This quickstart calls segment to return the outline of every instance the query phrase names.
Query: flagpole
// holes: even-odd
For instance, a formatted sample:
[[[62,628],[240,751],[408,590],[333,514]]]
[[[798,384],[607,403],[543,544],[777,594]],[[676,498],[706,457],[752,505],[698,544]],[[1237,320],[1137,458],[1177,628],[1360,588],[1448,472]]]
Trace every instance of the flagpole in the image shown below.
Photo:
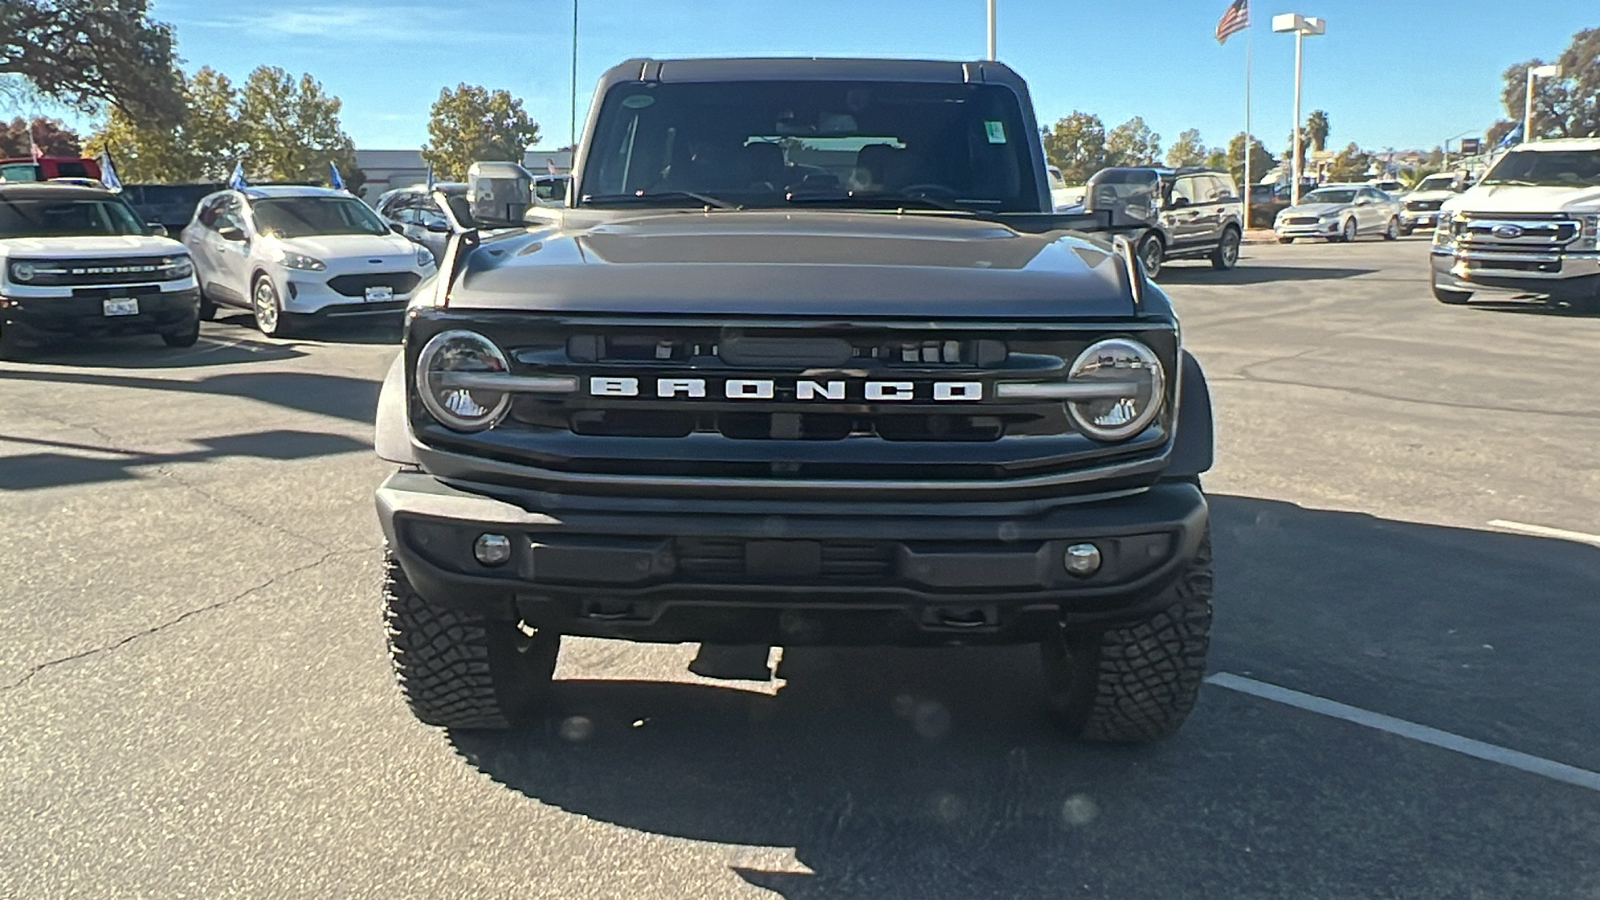
[[[1250,30],[1247,26],[1246,74],[1245,87],[1245,137],[1243,143],[1243,174],[1244,180],[1243,191],[1243,227],[1247,232],[1251,226],[1251,196],[1252,192],[1251,167],[1251,78],[1252,56],[1252,38]]]

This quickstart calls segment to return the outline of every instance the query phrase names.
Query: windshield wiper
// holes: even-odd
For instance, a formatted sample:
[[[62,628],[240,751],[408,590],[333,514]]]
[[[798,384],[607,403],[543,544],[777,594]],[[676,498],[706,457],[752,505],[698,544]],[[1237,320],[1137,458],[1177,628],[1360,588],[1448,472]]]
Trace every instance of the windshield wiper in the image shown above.
[[[584,195],[581,202],[585,205],[646,205],[670,203],[675,201],[680,204],[685,200],[691,200],[702,206],[719,209],[741,209],[739,205],[707,195],[695,192],[682,190],[617,194]]]
[[[849,206],[862,203],[864,209],[898,208],[913,205],[921,208],[975,215],[976,210],[930,197],[924,194],[912,194],[899,191],[796,191],[788,193],[785,198],[792,205],[840,205]]]

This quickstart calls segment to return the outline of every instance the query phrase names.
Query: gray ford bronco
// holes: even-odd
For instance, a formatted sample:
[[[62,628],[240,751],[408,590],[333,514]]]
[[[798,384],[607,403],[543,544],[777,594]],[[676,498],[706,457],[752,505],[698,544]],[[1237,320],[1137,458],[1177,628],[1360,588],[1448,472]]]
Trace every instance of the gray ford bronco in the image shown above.
[[[391,656],[405,700],[423,723],[458,728],[510,728],[539,718],[563,635],[725,646],[1040,644],[1051,705],[1068,733],[1095,740],[1142,743],[1174,732],[1194,705],[1203,674],[1212,610],[1207,504],[1198,480],[1213,462],[1212,418],[1206,384],[1165,294],[1146,278],[1124,235],[1144,226],[1093,214],[1053,215],[1037,123],[1025,83],[1003,64],[874,60],[629,60],[599,83],[564,207],[511,203],[487,181],[448,201],[455,227],[435,281],[411,304],[403,348],[380,398],[375,448],[398,468],[376,492],[387,545],[385,596]]]

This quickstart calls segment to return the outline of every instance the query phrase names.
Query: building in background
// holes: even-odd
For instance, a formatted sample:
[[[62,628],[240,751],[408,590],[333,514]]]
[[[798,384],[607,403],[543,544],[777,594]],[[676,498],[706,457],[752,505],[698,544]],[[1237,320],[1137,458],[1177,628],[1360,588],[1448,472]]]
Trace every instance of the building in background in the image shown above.
[[[378,197],[390,190],[427,184],[428,168],[419,150],[359,150],[355,152],[357,165],[366,175],[364,198],[368,203],[376,202]],[[524,155],[523,166],[536,176],[550,172],[561,174],[570,173],[572,162],[572,151],[531,149]]]

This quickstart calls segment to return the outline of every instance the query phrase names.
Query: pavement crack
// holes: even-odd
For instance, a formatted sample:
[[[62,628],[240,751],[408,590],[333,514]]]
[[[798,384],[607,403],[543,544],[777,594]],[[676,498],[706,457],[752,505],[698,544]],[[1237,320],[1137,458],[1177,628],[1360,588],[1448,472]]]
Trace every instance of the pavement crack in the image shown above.
[[[102,645],[34,665],[20,678],[8,685],[0,686],[1,695],[21,688],[42,672],[64,664],[112,652],[141,639],[163,633],[197,616],[229,607],[272,586],[281,580],[319,567],[338,557],[374,553],[381,549],[381,544],[369,547],[329,551],[313,561],[276,574],[264,581],[227,598],[187,611],[167,621]]]
[[[313,546],[319,546],[321,542],[300,534],[275,523],[261,518],[252,512],[228,502],[196,484],[181,477],[170,466],[162,465],[155,468],[158,473],[182,487],[200,496],[214,505],[229,512],[262,529],[272,531]]]

